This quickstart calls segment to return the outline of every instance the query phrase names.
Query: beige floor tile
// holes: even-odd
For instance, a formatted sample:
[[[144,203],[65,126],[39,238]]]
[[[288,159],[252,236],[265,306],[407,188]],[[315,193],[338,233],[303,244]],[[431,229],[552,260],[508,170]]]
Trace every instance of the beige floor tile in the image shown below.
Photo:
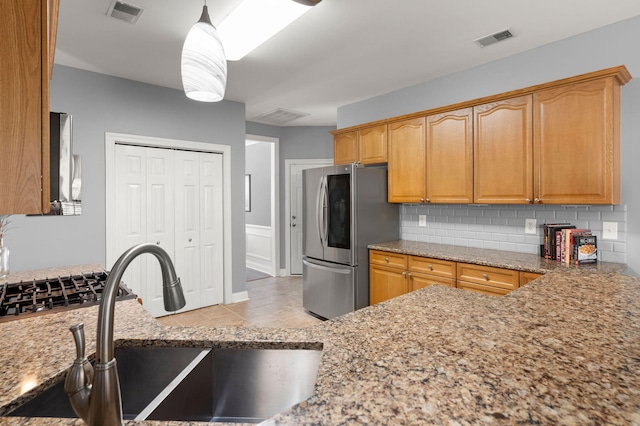
[[[294,277],[273,277],[247,282],[247,291],[249,295],[249,300],[233,304],[223,305],[217,305],[188,312],[157,318],[161,324],[169,326],[239,327],[244,326],[290,328],[297,328],[309,326],[323,322],[310,314],[302,307],[302,277],[296,276]]]

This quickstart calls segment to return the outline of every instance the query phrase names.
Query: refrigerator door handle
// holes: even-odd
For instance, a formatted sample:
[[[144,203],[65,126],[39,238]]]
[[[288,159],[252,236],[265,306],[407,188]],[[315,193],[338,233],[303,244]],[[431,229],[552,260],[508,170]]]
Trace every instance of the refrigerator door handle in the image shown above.
[[[321,245],[324,247],[323,232],[322,224],[323,216],[323,180],[321,177],[319,184],[317,192],[316,201],[316,228]]]
[[[306,265],[310,267],[330,272],[343,274],[347,275],[351,273],[351,269],[345,268],[339,268],[329,267],[310,262],[304,259],[301,261]]]
[[[323,199],[322,204],[322,236],[321,241],[322,239],[323,248],[326,248],[328,244],[328,185],[326,176],[323,176],[322,181],[322,195]]]

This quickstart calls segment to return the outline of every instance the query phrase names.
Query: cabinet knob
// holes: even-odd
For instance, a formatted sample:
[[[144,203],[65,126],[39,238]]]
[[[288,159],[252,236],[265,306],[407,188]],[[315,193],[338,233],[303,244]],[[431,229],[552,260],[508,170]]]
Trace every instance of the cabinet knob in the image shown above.
[[[407,274],[406,271],[403,271],[402,274],[403,277],[406,277]]]
[[[409,271],[408,276],[411,280],[412,276],[412,273],[410,272]]]
[[[384,260],[388,263],[389,262],[389,258],[387,257],[386,256]]]
[[[429,270],[433,270],[433,266],[430,264],[428,264],[427,267]]]
[[[484,278],[488,281],[489,280],[489,276],[486,274],[481,275],[484,277],[482,278]]]
[[[424,198],[420,198],[420,202],[423,203],[425,202],[425,199]]]
[[[531,204],[531,199],[528,198],[525,200],[527,204]]]
[[[540,199],[539,198],[535,198],[534,201],[534,203],[540,203]]]

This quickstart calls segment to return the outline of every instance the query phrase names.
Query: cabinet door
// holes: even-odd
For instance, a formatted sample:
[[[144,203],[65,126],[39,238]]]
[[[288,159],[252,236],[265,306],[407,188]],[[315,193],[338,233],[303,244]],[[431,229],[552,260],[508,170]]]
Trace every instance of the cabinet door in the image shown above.
[[[0,199],[0,214],[29,213],[35,214],[49,211],[49,50],[49,20],[47,0],[26,0],[22,1],[0,1],[0,12],[3,22],[0,28],[0,49],[2,56],[0,63],[0,109],[2,113],[0,129],[0,185],[2,192]]]
[[[520,274],[519,286],[521,287],[533,281],[543,275],[531,272],[527,272],[521,271]]]
[[[415,203],[424,202],[426,187],[425,169],[426,165],[425,156],[425,118],[417,118],[392,123],[388,125],[388,201],[400,203]]]
[[[341,164],[350,164],[358,161],[358,132],[355,131],[334,135],[334,164],[338,165]]]
[[[500,101],[474,107],[474,199],[476,203],[497,204],[527,204],[533,202],[533,145],[532,122],[532,94],[521,97]]]
[[[473,203],[473,158],[472,107],[460,110],[448,112],[427,117],[426,146],[426,164],[427,202],[436,203]]]
[[[437,284],[450,287],[455,287],[455,280],[450,278],[444,278],[431,275],[424,274],[413,272],[409,272],[408,276],[410,283],[410,287],[409,291],[414,291],[418,289],[430,286],[434,284]]]
[[[359,131],[358,147],[359,151],[359,161],[363,164],[387,163],[387,126],[386,124],[363,129]]]
[[[599,79],[541,91],[534,94],[534,193],[541,203],[560,204],[617,204],[620,200],[619,127],[619,84],[611,77]]]
[[[370,304],[372,305],[404,294],[408,292],[407,273],[405,271],[395,268],[374,265],[370,267]]]

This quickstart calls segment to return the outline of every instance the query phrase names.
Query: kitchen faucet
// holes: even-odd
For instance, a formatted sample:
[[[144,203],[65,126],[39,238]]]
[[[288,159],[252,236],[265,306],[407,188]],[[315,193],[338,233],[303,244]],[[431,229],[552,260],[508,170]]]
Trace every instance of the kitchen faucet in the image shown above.
[[[67,376],[64,387],[74,410],[89,426],[107,425],[112,426],[122,424],[122,402],[114,352],[113,336],[115,303],[121,278],[131,261],[141,254],[146,253],[153,254],[158,260],[162,270],[164,306],[166,311],[176,311],[185,306],[184,294],[172,262],[166,251],[157,245],[147,243],[134,246],[123,253],[113,266],[104,288],[98,314],[95,367],[92,367],[84,353],[84,332],[82,323],[69,327],[75,340],[77,356]]]

